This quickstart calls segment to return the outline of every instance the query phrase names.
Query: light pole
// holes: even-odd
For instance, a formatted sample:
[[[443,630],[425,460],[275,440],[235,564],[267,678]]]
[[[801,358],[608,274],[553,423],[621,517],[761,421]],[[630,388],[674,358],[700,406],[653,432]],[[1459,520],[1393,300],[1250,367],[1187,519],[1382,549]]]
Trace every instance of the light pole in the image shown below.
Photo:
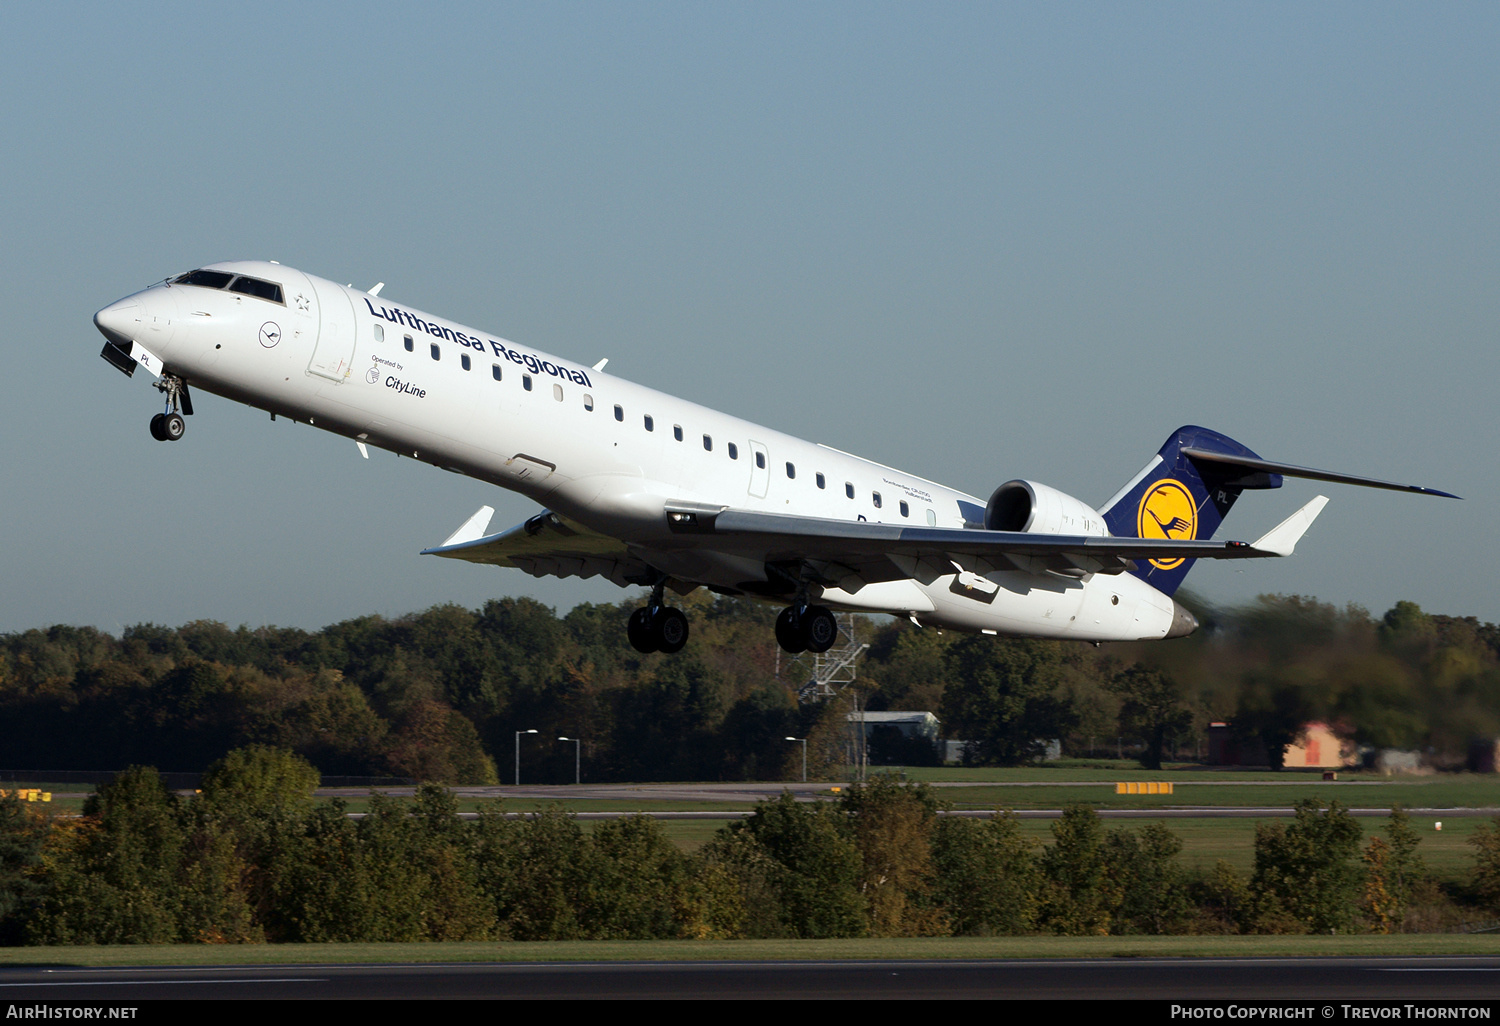
[[[788,736],[785,740],[791,742],[800,742],[802,746],[802,782],[807,783],[807,739]]]
[[[575,786],[581,782],[581,739],[577,739],[565,737],[558,737],[556,741],[563,742],[571,742],[575,744]]]
[[[515,782],[518,787],[520,784],[520,756],[519,739],[524,734],[535,734],[539,732],[533,729],[523,731],[519,730],[515,732]]]

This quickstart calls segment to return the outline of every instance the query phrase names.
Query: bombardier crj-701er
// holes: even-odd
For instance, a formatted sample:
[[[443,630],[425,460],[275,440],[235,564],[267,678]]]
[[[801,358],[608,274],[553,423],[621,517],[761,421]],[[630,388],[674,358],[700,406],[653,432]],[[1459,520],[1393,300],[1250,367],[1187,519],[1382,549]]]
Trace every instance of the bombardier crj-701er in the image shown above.
[[[815,444],[604,374],[604,369],[554,357],[381,298],[271,262],[225,262],[184,273],[112,304],[95,315],[107,360],[128,375],[144,366],[165,396],[165,410],[150,421],[154,438],[177,440],[192,409],[190,386],[352,438],[363,453],[372,445],[525,494],[546,508],[514,529],[488,534],[491,507],[484,507],[430,554],[563,577],[601,575],[617,584],[649,587],[650,599],[628,621],[629,640],[640,652],[681,650],[688,636],[688,620],[664,598],[701,587],[783,603],[775,637],[787,651],[826,651],[837,638],[834,610],[880,612],[955,631],[1093,641],[1174,638],[1192,633],[1197,620],[1171,597],[1196,559],[1287,556],[1327,501],[1320,495],[1254,543],[1209,541],[1243,490],[1280,487],[1283,475],[1444,495],[1449,493],[1271,462],[1214,430],[1184,426],[1100,509],[1041,483],[1016,479],[1000,485],[987,501],[827,446]]]

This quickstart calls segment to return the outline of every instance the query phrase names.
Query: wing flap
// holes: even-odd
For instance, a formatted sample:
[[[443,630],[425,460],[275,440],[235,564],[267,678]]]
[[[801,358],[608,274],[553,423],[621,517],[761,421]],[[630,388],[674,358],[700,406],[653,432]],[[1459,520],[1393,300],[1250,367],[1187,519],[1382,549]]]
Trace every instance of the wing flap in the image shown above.
[[[1135,560],[1194,558],[1236,559],[1279,556],[1283,553],[1237,541],[1200,541],[1052,535],[898,525],[804,517],[689,504],[667,505],[668,528],[688,542],[711,535],[719,546],[771,552],[778,558],[824,561],[852,570],[867,583],[904,578],[930,581],[953,572],[952,563],[968,569],[1015,567],[1029,572],[1078,577],[1093,573],[1119,573],[1129,569]]]
[[[495,534],[473,536],[484,530],[492,511],[485,506],[441,545],[426,549],[422,553],[483,564],[518,568],[534,576],[581,577],[603,576],[622,586],[640,578],[647,568],[641,560],[633,556],[623,542],[590,531],[549,511],[544,511],[521,524]]]

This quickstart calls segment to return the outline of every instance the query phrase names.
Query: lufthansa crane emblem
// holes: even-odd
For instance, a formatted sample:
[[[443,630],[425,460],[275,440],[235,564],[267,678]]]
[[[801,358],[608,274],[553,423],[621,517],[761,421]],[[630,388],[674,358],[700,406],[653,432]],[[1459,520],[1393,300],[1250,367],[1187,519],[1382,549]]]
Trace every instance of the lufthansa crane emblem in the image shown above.
[[[1138,509],[1137,534],[1142,539],[1192,540],[1196,538],[1197,526],[1197,510],[1191,491],[1179,481],[1169,478],[1158,481],[1150,487],[1142,498]],[[1183,562],[1182,558],[1169,559],[1154,559],[1150,561],[1155,568],[1166,570],[1175,568]]]

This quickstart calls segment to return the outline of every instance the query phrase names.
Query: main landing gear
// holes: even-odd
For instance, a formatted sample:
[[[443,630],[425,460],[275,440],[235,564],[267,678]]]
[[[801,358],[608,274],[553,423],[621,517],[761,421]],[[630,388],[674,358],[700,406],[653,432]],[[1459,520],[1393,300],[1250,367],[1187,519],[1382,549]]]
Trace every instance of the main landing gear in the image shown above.
[[[185,380],[173,374],[164,374],[154,385],[165,394],[167,402],[165,411],[151,418],[150,427],[151,436],[159,441],[175,441],[181,438],[185,432],[185,422],[183,414],[193,415],[191,397]]]
[[[831,610],[821,606],[800,604],[787,607],[778,616],[775,627],[776,640],[787,653],[796,654],[806,651],[820,654],[829,650],[837,640],[838,634],[837,622]]]
[[[642,653],[660,652],[671,654],[680,651],[685,645],[689,635],[689,624],[684,614],[678,609],[664,605],[664,584],[659,583],[654,588],[648,605],[633,611],[627,623],[627,635],[632,647]]]

